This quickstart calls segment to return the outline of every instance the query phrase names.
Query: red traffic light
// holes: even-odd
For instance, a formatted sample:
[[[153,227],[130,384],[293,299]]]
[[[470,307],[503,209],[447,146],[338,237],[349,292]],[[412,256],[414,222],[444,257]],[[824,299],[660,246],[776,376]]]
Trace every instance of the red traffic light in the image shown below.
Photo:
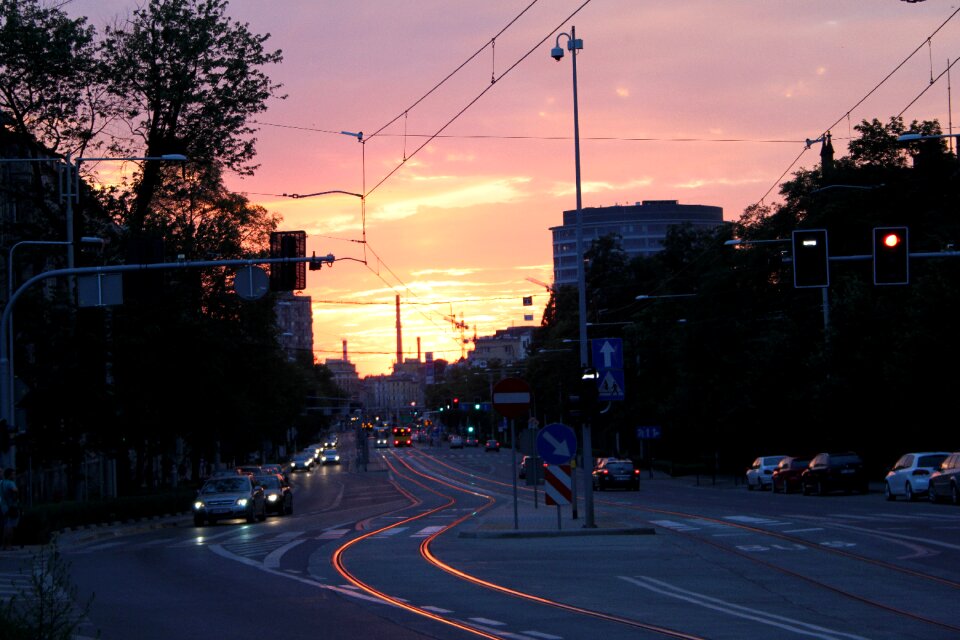
[[[897,233],[892,233],[892,232],[884,235],[882,239],[882,244],[886,247],[890,248],[894,248],[902,242],[901,236]]]

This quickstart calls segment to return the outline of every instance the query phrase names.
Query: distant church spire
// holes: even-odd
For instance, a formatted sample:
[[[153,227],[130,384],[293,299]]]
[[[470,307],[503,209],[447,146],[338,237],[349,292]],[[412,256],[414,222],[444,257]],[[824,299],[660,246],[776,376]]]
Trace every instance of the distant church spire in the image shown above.
[[[828,131],[823,137],[823,141],[820,153],[821,161],[821,173],[824,178],[828,177],[833,173],[834,167],[834,150],[832,144],[832,134]]]

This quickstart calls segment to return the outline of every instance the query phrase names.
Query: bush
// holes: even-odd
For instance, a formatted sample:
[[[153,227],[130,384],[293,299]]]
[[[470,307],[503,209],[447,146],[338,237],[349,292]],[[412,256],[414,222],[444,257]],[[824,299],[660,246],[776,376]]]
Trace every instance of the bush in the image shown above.
[[[19,570],[18,577],[27,579],[18,581],[11,579],[14,595],[0,606],[0,631],[6,640],[69,640],[75,637],[77,630],[89,611],[93,599],[75,606],[76,588],[69,579],[69,564],[61,557],[54,543],[42,547],[34,553],[29,565]]]
[[[42,504],[24,510],[15,534],[15,543],[20,544],[48,544],[55,532],[67,529],[112,522],[122,522],[185,512],[190,510],[196,494],[194,488],[183,488],[167,493],[120,497],[106,500],[76,501]]]

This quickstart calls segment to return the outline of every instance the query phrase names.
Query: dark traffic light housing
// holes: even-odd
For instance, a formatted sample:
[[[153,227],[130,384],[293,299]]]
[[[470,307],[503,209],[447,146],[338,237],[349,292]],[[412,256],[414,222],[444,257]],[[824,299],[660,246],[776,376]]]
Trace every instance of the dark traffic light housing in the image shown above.
[[[792,234],[792,255],[794,279],[794,287],[799,288],[821,288],[829,286],[829,257],[827,237],[827,231],[823,229],[805,229],[803,230],[794,230]]]
[[[909,236],[907,227],[878,227],[873,229],[873,272],[875,285],[904,285],[909,283]]]

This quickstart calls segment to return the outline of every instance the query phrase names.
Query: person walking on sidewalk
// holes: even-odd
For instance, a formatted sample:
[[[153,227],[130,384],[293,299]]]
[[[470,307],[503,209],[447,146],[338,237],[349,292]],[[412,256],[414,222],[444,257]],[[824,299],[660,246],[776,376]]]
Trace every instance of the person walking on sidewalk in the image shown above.
[[[14,478],[15,469],[8,468],[3,471],[2,480],[0,480],[0,523],[2,523],[2,533],[0,533],[0,546],[4,550],[10,550],[12,543],[14,530],[19,523],[20,515],[19,491]]]

